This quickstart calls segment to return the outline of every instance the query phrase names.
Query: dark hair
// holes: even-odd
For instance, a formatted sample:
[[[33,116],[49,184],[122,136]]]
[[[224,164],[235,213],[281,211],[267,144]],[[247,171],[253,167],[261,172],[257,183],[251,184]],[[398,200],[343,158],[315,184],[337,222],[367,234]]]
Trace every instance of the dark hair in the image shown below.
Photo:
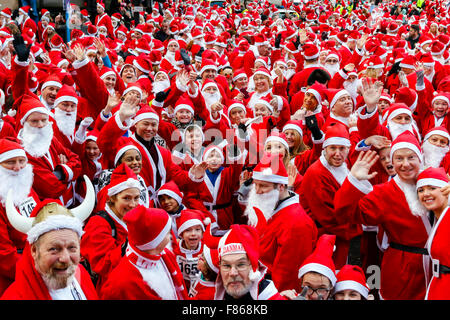
[[[412,29],[413,29],[418,33],[420,33],[420,29],[419,25],[412,24],[410,27]]]
[[[307,80],[307,85],[309,86],[313,85],[316,81],[322,84],[326,85],[327,82],[331,79],[329,73],[325,70],[319,68],[312,71]]]

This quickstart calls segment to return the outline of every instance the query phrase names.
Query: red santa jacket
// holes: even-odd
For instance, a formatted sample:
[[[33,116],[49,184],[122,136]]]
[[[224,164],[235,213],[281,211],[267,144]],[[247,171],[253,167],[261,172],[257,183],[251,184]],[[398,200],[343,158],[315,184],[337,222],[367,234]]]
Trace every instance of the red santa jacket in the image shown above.
[[[365,183],[357,180],[350,175],[345,181],[335,196],[336,218],[339,222],[356,223],[375,226],[380,225],[388,237],[390,244],[384,253],[381,264],[381,282],[380,295],[387,300],[424,300],[428,278],[428,264],[427,257],[421,254],[393,248],[393,243],[403,246],[420,249],[425,247],[431,227],[427,215],[419,217],[413,214],[405,196],[404,184],[397,175],[388,182],[371,187]]]
[[[129,245],[126,256],[122,258],[119,264],[110,275],[100,294],[100,299],[111,300],[162,300],[161,293],[168,291],[172,293],[176,300],[189,300],[188,295],[183,283],[183,278],[173,253],[166,248],[159,256],[148,255],[136,249],[134,249]],[[172,281],[162,282],[154,279],[161,278],[155,268],[158,264],[163,264],[166,273],[162,275],[167,277]],[[150,274],[147,278],[148,272]]]
[[[193,300],[214,300],[215,290],[215,282],[213,281],[209,281],[202,279],[199,275],[192,285],[189,291],[189,297]]]
[[[27,239],[27,235],[16,230],[10,223],[4,206],[0,204],[0,258],[2,262],[0,265],[0,296],[7,288],[7,287],[13,283],[15,278],[15,268],[17,261],[21,258],[21,253],[25,247]],[[40,201],[35,191],[32,188],[29,194],[16,208],[20,214],[29,217],[33,209]]]
[[[192,250],[184,248],[182,244],[184,240],[182,238],[172,250],[175,255],[177,263],[183,276],[184,282],[188,292],[192,283],[196,280],[198,272],[197,265],[199,257],[203,251],[203,246],[202,242],[200,242],[197,249]]]
[[[92,215],[84,226],[84,233],[81,242],[81,256],[89,262],[91,268],[99,277],[96,287],[99,292],[111,271],[118,265],[122,257],[122,246],[125,242],[128,236],[126,224],[115,215],[107,204],[104,209],[114,222],[116,232],[114,237],[112,233],[112,229],[108,221],[104,218],[98,215]]]
[[[300,267],[306,257],[313,251],[317,237],[317,229],[312,219],[306,213],[300,205],[298,195],[292,195],[277,206],[272,215],[268,220],[266,225],[260,232],[260,261],[269,268],[267,272],[271,274],[272,280],[279,291],[291,289],[301,290],[297,275]]]
[[[450,294],[448,289],[450,284],[450,274],[446,274],[435,272],[434,268],[438,265],[450,266],[449,243],[450,214],[448,211],[449,207],[447,207],[441,214],[434,226],[427,242],[427,248],[433,263],[433,269],[432,277],[428,286],[425,300],[450,300]]]

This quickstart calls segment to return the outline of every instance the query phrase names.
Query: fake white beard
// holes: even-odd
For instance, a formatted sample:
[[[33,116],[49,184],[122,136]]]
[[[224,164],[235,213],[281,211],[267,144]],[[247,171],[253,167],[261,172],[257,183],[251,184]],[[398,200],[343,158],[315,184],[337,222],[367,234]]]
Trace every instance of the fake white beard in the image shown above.
[[[439,167],[442,160],[446,154],[449,150],[449,147],[439,147],[432,144],[427,140],[423,143],[422,147],[424,158],[424,164],[425,168],[431,167],[435,168]]]
[[[272,79],[276,79],[278,76],[272,69],[271,73]],[[282,70],[283,77],[286,78],[288,77],[286,77],[287,73],[285,69],[283,72]]]
[[[215,93],[211,94],[212,93],[202,92],[202,93],[207,109],[210,110],[211,105],[219,101],[220,101],[221,97],[220,93],[217,90]]]
[[[331,79],[340,69],[340,65],[337,63],[332,65],[325,63],[324,67],[330,73]]]
[[[400,178],[396,180],[396,181],[403,192],[407,201],[410,210],[414,216],[419,217],[423,216],[427,213],[427,209],[421,204],[417,195],[416,186],[415,184],[410,184],[403,182]]]
[[[424,74],[424,77],[431,82],[432,82],[435,74],[435,73],[434,69],[429,75]]]
[[[267,193],[257,194],[254,185],[252,185],[249,194],[247,206],[245,210],[244,215],[248,217],[248,225],[253,226],[257,225],[257,217],[253,207],[256,207],[261,210],[265,217],[266,221],[270,219],[274,212],[275,206],[279,199],[279,194],[280,192],[277,188]]]
[[[59,129],[64,135],[69,136],[73,135],[74,133],[76,121],[76,111],[71,112],[67,112],[62,110],[59,108],[55,108],[54,117],[57,125]]]
[[[20,25],[21,25],[24,20],[24,15],[21,15],[20,13],[16,19],[16,20],[19,26]]]
[[[157,81],[153,82],[152,86],[152,90],[153,94],[155,94],[159,92],[163,91],[170,87],[170,82],[169,80],[166,80],[162,81]]]
[[[175,53],[170,51],[167,51],[165,55],[165,57],[170,63],[174,65],[176,64],[175,59]]]
[[[286,71],[286,75],[285,75],[287,80],[290,80],[296,72],[295,73],[295,69],[289,69]]]
[[[53,136],[53,130],[51,121],[43,128],[39,128],[31,127],[26,121],[23,128],[21,134],[22,144],[26,152],[28,152],[31,156],[36,157],[40,157],[47,153],[49,150]]]
[[[394,140],[402,133],[408,130],[412,133],[414,134],[412,124],[398,124],[392,121],[389,121],[388,124],[390,133],[392,137],[392,140]]]
[[[27,164],[26,166],[17,172],[5,168],[0,165],[0,181],[3,181],[0,185],[0,197],[2,205],[5,206],[6,200],[7,195],[9,190],[12,189],[12,199],[15,206],[17,206],[28,197],[33,183],[33,169],[31,164]]]
[[[176,300],[177,298],[176,293],[173,289],[173,287],[170,283],[171,279],[169,278],[168,273],[164,270],[164,266],[162,264],[162,259],[160,259],[155,266],[148,270],[140,270],[143,279],[149,286],[152,289],[164,300]]]
[[[349,92],[351,97],[355,100],[358,95],[357,90],[359,85],[361,85],[361,80],[359,79],[357,79],[352,82],[346,80],[343,84],[344,88],[345,89]]]

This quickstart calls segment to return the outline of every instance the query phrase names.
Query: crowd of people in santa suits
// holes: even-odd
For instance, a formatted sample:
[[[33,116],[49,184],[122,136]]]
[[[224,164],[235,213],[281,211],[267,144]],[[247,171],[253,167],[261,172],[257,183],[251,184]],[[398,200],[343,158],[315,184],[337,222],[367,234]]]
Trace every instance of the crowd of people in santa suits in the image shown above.
[[[98,2],[95,23],[91,22],[85,9],[75,13],[84,27],[72,30],[68,43],[56,32],[51,13],[41,9],[37,25],[29,16],[29,7],[21,7],[14,21],[9,7],[0,12],[0,105],[2,109],[0,140],[0,294],[5,299],[16,297],[11,291],[26,287],[28,271],[35,268],[24,263],[27,234],[13,227],[6,206],[8,195],[21,216],[32,217],[43,202],[53,198],[69,209],[81,204],[93,185],[96,199],[95,208],[84,223],[80,246],[83,268],[90,272],[97,299],[222,299],[232,295],[223,278],[222,270],[243,271],[246,264],[226,265],[224,258],[244,251],[250,261],[251,299],[296,299],[306,297],[371,299],[370,291],[376,299],[429,300],[450,298],[450,272],[448,198],[449,169],[450,37],[447,31],[450,1],[427,1],[420,7],[391,15],[395,1],[365,2],[347,6],[346,2],[310,1],[298,4],[283,0],[283,7],[294,12],[282,19],[275,5],[262,1],[248,3],[244,11],[239,2],[226,1],[224,7],[210,6],[208,1],[158,2],[127,28],[119,11],[108,16],[104,3]],[[380,267],[380,288],[369,288],[365,273],[372,264]],[[360,265],[348,263],[356,241],[359,247]],[[328,280],[319,288],[305,277],[312,274]],[[170,239],[157,255],[145,253],[161,244],[168,234]],[[151,222],[138,220],[147,212],[152,209]]]

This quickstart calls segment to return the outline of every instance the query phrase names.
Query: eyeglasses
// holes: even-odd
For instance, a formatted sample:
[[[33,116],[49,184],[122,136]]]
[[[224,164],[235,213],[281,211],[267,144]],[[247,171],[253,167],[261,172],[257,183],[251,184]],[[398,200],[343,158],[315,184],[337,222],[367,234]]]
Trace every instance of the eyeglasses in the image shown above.
[[[310,296],[314,293],[315,293],[319,296],[324,296],[332,289],[323,288],[319,288],[315,289],[311,288],[308,286],[301,286],[302,290],[307,289],[306,294],[306,295]]]
[[[230,272],[233,267],[239,272],[242,272],[247,270],[250,265],[249,263],[245,263],[231,264],[221,263],[220,266],[222,270],[226,272]]]

